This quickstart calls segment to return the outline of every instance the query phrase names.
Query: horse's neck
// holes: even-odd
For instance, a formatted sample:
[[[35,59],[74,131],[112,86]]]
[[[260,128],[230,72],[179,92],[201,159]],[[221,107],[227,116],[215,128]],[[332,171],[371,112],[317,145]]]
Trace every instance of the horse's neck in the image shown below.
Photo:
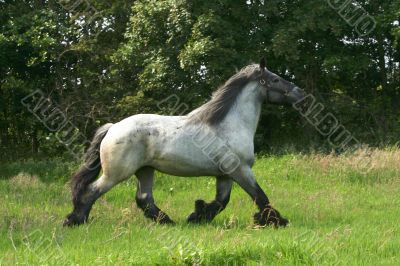
[[[258,125],[262,106],[262,98],[259,92],[257,87],[259,83],[249,83],[243,90],[238,97],[235,104],[229,112],[224,120],[224,124],[230,128],[244,130],[253,137],[255,133]]]

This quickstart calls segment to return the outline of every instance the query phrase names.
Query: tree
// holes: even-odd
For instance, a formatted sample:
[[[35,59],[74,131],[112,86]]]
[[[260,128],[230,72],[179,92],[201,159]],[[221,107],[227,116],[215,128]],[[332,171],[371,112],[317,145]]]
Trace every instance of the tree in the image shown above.
[[[117,121],[124,117],[138,113],[172,113],[168,106],[160,109],[158,103],[174,93],[191,109],[205,102],[216,88],[240,68],[265,56],[270,69],[295,83],[314,95],[360,140],[375,145],[385,142],[397,142],[400,129],[398,125],[400,110],[399,78],[400,0],[371,1],[361,0],[349,3],[338,1],[255,1],[241,1],[225,0],[211,1],[168,0],[164,1],[146,0],[129,1],[121,0],[111,2],[103,0],[90,1],[90,7],[76,5],[70,1],[18,1],[8,0],[0,2],[0,139],[3,149],[25,154],[27,150],[47,154],[58,153],[64,147],[55,143],[55,133],[46,129],[20,102],[28,94],[39,89],[51,98],[86,137],[90,138],[94,129],[100,124]],[[267,106],[261,120],[257,147],[268,148],[273,143],[292,143],[301,146],[320,145],[325,140],[311,127],[305,126],[295,111]],[[359,22],[367,14],[377,23],[370,32],[363,32]]]

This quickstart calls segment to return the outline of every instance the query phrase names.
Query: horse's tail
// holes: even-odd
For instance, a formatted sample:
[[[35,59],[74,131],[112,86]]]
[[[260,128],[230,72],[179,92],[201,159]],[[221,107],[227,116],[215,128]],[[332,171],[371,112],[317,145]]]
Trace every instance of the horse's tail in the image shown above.
[[[91,183],[96,179],[99,174],[101,169],[100,152],[100,145],[102,141],[106,135],[108,131],[113,124],[109,123],[102,126],[97,130],[89,147],[85,155],[84,159],[84,163],[81,167],[72,177],[72,199],[75,206],[79,205],[80,197],[87,187]]]

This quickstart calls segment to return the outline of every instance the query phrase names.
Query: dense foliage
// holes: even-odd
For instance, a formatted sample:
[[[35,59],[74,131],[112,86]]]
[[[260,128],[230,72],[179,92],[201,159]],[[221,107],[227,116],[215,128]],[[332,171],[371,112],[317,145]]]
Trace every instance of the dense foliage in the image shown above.
[[[54,1],[0,0],[0,138],[2,159],[34,154],[52,155],[66,149],[56,140],[61,131],[53,132],[45,127],[20,101],[38,88],[59,108],[81,133],[89,138],[97,126],[109,121],[114,122],[132,114],[148,112],[170,114],[175,105],[159,106],[158,102],[173,94],[177,95],[182,103],[194,108],[208,99],[212,91],[244,65],[257,61],[262,56],[266,56],[269,68],[314,94],[359,140],[372,145],[395,144],[400,133],[400,25],[400,0],[359,0],[355,1],[378,23],[369,34],[361,34],[356,26],[350,26],[361,16],[351,12],[343,19],[344,12],[334,8],[346,1],[282,1],[230,0],[208,1],[171,0],[161,1],[151,0],[119,1],[91,0],[86,2],[62,0]],[[293,110],[267,106],[262,117],[256,141],[263,150],[289,145],[321,147],[325,140]]]

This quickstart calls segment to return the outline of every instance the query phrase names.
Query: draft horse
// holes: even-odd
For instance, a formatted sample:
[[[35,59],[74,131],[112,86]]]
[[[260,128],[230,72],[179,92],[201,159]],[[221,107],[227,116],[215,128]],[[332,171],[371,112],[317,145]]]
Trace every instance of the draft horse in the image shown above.
[[[300,88],[268,70],[263,58],[260,63],[247,66],[234,75],[215,91],[210,101],[184,116],[164,116],[152,114],[142,114],[134,115],[114,124],[109,123],[98,129],[86,154],[84,163],[72,179],[72,188],[73,210],[64,221],[65,226],[78,225],[87,222],[92,206],[98,198],[117,184],[136,174],[137,182],[136,203],[143,210],[145,216],[161,224],[169,224],[174,223],[170,217],[156,206],[152,191],[155,170],[175,176],[216,176],[216,197],[210,204],[200,199],[195,202],[195,211],[188,216],[188,222],[194,223],[209,222],[226,207],[229,201],[233,182],[235,182],[248,193],[260,210],[253,216],[257,225],[287,226],[288,222],[277,210],[272,207],[267,196],[258,184],[252,171],[252,167],[255,159],[254,150],[254,139],[263,103],[285,105],[292,104],[304,98],[304,93]]]

